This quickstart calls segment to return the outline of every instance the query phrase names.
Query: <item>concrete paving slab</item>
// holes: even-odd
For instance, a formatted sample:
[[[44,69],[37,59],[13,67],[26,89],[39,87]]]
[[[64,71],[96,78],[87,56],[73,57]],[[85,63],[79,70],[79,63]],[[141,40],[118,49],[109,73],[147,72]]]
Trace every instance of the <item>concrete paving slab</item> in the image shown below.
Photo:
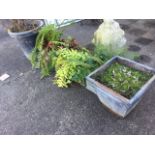
[[[155,99],[154,95],[155,91],[155,84],[153,84],[138,106],[124,119],[118,117],[111,113],[105,108],[102,105],[96,96],[78,84],[73,84],[69,89],[60,89],[51,82],[54,75],[48,78],[41,80],[40,77],[39,71],[32,71],[31,66],[24,56],[22,52],[15,41],[2,31],[0,31],[4,35],[1,37],[0,52],[0,74],[6,71],[12,76],[7,80],[0,84],[0,134],[15,134],[20,135],[27,134],[25,135],[34,134],[70,134],[68,135],[77,134],[118,134],[155,134]],[[92,38],[93,33],[98,26],[93,23],[86,21],[88,22],[82,24],[80,23],[65,28],[65,35],[70,35],[75,37],[83,45],[89,44]],[[131,35],[128,39],[129,46],[133,44],[140,47],[139,53],[142,55],[147,55],[152,59],[146,64],[155,67],[155,59],[154,44],[155,37],[150,39],[154,41],[147,45],[141,45],[133,41],[140,36]],[[139,27],[136,25],[140,20],[132,21],[126,20],[120,22],[129,26],[129,30],[133,27]],[[149,33],[150,28],[144,29],[145,33]],[[142,24],[146,23],[145,19],[140,23]],[[19,75],[23,72],[22,76]],[[146,63],[143,60],[142,63]]]

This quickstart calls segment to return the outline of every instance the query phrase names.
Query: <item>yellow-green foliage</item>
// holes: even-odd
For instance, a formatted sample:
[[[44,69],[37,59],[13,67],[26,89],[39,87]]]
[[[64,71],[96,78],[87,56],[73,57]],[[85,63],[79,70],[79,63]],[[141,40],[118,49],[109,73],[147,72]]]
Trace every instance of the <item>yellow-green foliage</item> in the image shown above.
[[[74,50],[72,48],[71,50],[67,49],[63,49],[58,52],[60,53],[57,59],[55,69],[56,67],[56,73],[54,83],[58,85],[58,87],[66,87],[73,82],[78,82],[76,83],[84,84],[85,75],[86,77],[90,72],[103,63],[100,59],[97,58],[92,56],[86,52]]]

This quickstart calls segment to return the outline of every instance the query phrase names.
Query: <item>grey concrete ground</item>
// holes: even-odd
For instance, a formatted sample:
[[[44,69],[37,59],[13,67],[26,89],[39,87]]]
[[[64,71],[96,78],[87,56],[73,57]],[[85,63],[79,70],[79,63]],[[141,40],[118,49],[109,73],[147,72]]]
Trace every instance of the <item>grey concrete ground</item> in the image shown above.
[[[0,75],[7,72],[11,77],[4,82],[0,82],[0,134],[155,134],[155,85],[149,90],[140,103],[125,119],[120,118],[111,113],[104,108],[96,96],[82,87],[76,84],[67,89],[61,89],[51,83],[53,76],[42,80],[40,80],[40,75],[38,71],[33,71],[30,64],[23,54],[16,42],[12,39],[0,27]],[[130,49],[141,54],[140,62],[150,66],[155,67],[155,20],[117,20],[120,22],[121,26],[125,30],[128,41],[127,43]],[[98,23],[87,20],[64,29],[65,34],[73,36],[83,45],[89,44],[95,30],[98,26]]]

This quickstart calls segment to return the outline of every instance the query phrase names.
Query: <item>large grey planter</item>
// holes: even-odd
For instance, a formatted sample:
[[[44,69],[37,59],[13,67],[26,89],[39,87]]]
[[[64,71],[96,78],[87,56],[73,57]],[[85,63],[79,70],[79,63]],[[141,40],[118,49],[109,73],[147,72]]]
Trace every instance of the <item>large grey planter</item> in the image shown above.
[[[29,54],[33,51],[32,50],[35,46],[36,39],[38,34],[39,29],[44,25],[44,22],[41,20],[36,20],[35,22],[38,26],[35,28],[31,30],[22,32],[11,32],[9,29],[8,33],[10,36],[11,37],[16,39],[21,49],[26,57],[28,58]]]
[[[123,117],[127,116],[132,109],[139,103],[142,98],[144,94],[149,88],[155,79],[155,71],[154,69],[136,62],[128,59],[117,56],[115,57],[114,57],[106,63],[97,69],[89,75],[86,78],[86,88],[97,95],[99,99],[102,103],[105,106],[113,112],[118,115],[122,117]],[[148,72],[153,73],[153,75],[141,88],[131,99],[126,98],[109,88],[95,80],[94,77],[98,74],[102,72],[102,74],[107,67],[109,67],[114,61],[117,61],[128,66],[144,72]]]

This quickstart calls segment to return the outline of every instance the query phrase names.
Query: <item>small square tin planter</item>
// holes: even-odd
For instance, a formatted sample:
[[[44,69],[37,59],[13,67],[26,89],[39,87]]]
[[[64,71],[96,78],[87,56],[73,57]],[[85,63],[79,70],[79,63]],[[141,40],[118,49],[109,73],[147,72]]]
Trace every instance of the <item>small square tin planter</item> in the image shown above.
[[[113,112],[118,115],[122,117],[123,117],[127,116],[132,109],[139,103],[142,98],[144,94],[149,88],[155,79],[155,71],[154,69],[131,60],[119,56],[115,56],[117,57],[114,57],[108,61],[103,65],[94,71],[86,77],[86,88],[97,95],[99,99],[102,103],[105,106]],[[95,79],[96,75],[97,75],[104,72],[113,62],[117,62],[116,61],[120,63],[130,67],[143,72],[152,73],[153,75],[140,89],[131,99],[129,99],[123,96],[97,81]]]

